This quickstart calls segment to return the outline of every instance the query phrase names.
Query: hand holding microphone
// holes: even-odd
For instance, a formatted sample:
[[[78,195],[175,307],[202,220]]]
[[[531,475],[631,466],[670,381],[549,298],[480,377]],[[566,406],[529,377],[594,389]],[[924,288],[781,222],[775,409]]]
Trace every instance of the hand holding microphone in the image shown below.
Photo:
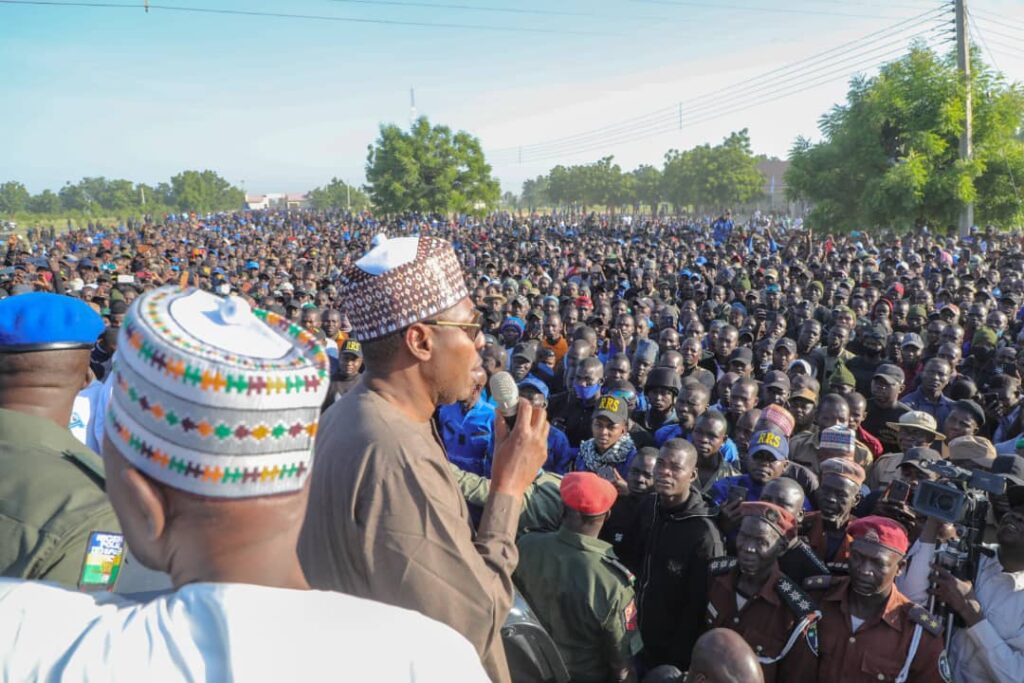
[[[492,491],[520,496],[533,481],[547,458],[547,441],[549,426],[544,409],[535,407],[528,401],[519,398],[518,386],[508,372],[497,372],[490,380],[489,387],[502,419],[495,419],[495,435],[496,439],[492,469]]]

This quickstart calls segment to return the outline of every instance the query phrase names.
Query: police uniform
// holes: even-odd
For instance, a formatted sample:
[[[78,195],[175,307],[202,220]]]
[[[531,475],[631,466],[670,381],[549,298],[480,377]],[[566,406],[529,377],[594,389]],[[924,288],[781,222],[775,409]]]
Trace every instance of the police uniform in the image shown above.
[[[805,538],[807,544],[818,558],[827,564],[834,564],[839,565],[846,562],[849,556],[851,537],[843,530],[833,535],[830,543],[830,534],[826,531],[821,513],[816,511],[807,514],[805,518]],[[851,516],[850,521],[856,519]]]
[[[73,437],[69,430],[46,418],[0,408],[0,575],[54,581],[71,588],[111,589],[116,581],[125,550],[119,523],[105,493],[102,459]],[[81,301],[49,293],[22,294],[0,301],[0,356],[92,347],[103,328],[103,322],[95,312]]]
[[[818,679],[832,683],[866,683],[870,681],[882,681],[927,683],[950,682],[949,667],[944,650],[941,621],[924,608],[912,602],[893,585],[883,609],[854,628],[849,602],[850,578],[835,576],[821,576],[807,579],[803,585],[820,607],[822,614],[819,630],[820,646]],[[905,556],[909,543],[905,529],[891,519],[870,515],[850,524],[847,530],[856,541],[875,545]]]
[[[803,587],[820,606],[823,615],[819,628],[819,659],[818,680],[834,683],[863,683],[884,681],[932,683],[949,680],[942,636],[942,623],[924,608],[910,601],[894,586],[882,614],[853,631],[848,601],[849,577],[820,576],[807,579]],[[917,646],[911,649],[916,638]],[[907,673],[900,677],[905,668]]]
[[[633,584],[634,576],[616,558],[608,542],[574,532],[564,525],[557,532],[525,534],[518,542],[520,556],[514,579],[520,591],[556,644],[573,682],[607,681],[613,666],[624,665],[641,649]],[[562,485],[563,503],[577,510],[581,505],[565,490],[583,479],[588,486],[602,485],[612,490],[600,507],[580,511],[586,514],[603,514],[593,511],[604,507],[606,513],[615,499],[613,486],[593,473],[576,472],[565,475]]]
[[[709,629],[723,627],[736,631],[746,640],[762,663],[765,683],[816,681],[818,640],[817,623],[820,615],[815,605],[796,582],[783,574],[776,565],[758,595],[748,597],[742,607],[738,606],[737,584],[739,573],[736,558],[718,558],[710,564],[711,581],[706,623]]]

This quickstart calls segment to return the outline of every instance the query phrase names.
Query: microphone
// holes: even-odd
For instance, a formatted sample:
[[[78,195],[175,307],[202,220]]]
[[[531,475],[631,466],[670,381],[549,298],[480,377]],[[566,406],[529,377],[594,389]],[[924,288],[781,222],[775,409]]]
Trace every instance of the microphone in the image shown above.
[[[491,376],[489,383],[489,389],[496,404],[496,411],[505,418],[506,423],[510,429],[514,426],[518,409],[519,393],[518,386],[509,372],[501,371]]]

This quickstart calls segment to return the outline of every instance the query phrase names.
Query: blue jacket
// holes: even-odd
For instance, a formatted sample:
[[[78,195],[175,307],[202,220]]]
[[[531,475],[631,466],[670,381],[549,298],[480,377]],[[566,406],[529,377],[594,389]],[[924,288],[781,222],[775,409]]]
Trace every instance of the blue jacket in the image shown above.
[[[496,412],[494,407],[480,399],[470,410],[464,412],[462,404],[458,402],[440,407],[438,414],[438,427],[450,461],[465,471],[484,476],[488,474],[490,457],[493,451],[494,439],[494,421]]]
[[[654,435],[656,446],[659,448],[672,438],[685,438],[689,441],[693,442],[688,434],[684,436],[682,428],[679,424],[671,424],[662,427],[657,430]],[[739,461],[738,450],[734,442],[728,436],[719,451],[724,460],[739,467]]]
[[[559,428],[551,426],[549,430],[548,443],[548,456],[542,468],[550,473],[563,474],[570,471],[575,455],[575,449],[571,448],[566,434]]]

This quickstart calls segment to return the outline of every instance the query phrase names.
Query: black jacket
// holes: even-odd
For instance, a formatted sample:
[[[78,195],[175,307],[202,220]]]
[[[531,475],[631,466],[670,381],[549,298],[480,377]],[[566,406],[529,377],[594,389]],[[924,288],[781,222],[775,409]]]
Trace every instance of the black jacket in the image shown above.
[[[658,503],[658,495],[648,497],[638,516],[645,542],[637,599],[640,628],[644,644],[644,660],[648,667],[671,664],[685,671],[689,666],[691,651],[704,626],[709,582],[708,564],[711,559],[725,554],[723,541],[715,523],[718,510],[694,488],[686,502],[672,509],[664,509]]]

